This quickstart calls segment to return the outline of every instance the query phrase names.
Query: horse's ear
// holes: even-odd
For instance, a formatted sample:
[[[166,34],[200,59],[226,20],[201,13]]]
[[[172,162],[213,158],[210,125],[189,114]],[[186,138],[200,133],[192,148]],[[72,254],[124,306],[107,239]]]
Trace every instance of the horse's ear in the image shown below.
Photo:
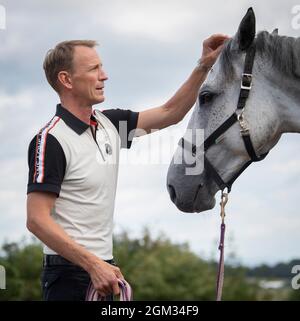
[[[272,31],[272,35],[278,35],[278,28],[276,28]]]
[[[246,14],[243,18],[239,26],[239,28],[237,34],[237,39],[238,45],[240,50],[246,50],[252,43],[255,37],[256,29],[256,23],[255,16],[254,12],[252,8],[249,8]]]

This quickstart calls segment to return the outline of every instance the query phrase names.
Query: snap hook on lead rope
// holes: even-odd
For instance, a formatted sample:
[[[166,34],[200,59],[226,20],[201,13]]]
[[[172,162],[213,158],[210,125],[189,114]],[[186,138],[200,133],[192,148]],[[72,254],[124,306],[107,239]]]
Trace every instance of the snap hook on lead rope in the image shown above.
[[[222,190],[221,199],[220,205],[221,207],[221,211],[220,215],[222,219],[222,223],[224,223],[225,215],[225,207],[228,201],[228,193],[226,193],[223,191]]]

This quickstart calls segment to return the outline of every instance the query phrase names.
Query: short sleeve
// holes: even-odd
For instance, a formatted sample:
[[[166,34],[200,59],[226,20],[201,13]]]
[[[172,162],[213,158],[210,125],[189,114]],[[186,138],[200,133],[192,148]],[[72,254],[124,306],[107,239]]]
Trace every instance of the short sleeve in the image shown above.
[[[137,127],[138,118],[139,114],[138,112],[134,112],[130,110],[116,109],[108,109],[101,112],[113,123],[119,134],[121,141],[121,148],[130,148],[131,146],[134,135],[135,130]]]
[[[56,194],[59,196],[62,182],[65,174],[66,164],[66,160],[64,152],[58,140],[51,134],[44,135],[40,131],[32,140],[29,146],[28,153],[28,162],[29,170],[27,190],[27,194],[37,191],[51,192]]]

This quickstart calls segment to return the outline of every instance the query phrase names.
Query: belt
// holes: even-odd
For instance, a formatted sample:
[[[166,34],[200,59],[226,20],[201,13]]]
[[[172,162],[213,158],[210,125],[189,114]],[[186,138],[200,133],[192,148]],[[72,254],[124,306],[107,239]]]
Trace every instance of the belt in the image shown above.
[[[50,266],[61,265],[63,265],[78,266],[63,257],[59,255],[44,255],[43,260],[43,267]],[[106,260],[104,261],[110,264],[115,265],[115,264],[114,260]]]

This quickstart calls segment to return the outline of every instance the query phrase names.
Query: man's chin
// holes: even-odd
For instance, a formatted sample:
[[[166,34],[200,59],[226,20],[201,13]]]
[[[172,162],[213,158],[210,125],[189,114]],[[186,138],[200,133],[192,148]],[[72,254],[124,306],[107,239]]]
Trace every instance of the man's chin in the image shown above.
[[[103,96],[99,97],[96,97],[93,101],[93,105],[101,103],[105,101],[105,97]]]

